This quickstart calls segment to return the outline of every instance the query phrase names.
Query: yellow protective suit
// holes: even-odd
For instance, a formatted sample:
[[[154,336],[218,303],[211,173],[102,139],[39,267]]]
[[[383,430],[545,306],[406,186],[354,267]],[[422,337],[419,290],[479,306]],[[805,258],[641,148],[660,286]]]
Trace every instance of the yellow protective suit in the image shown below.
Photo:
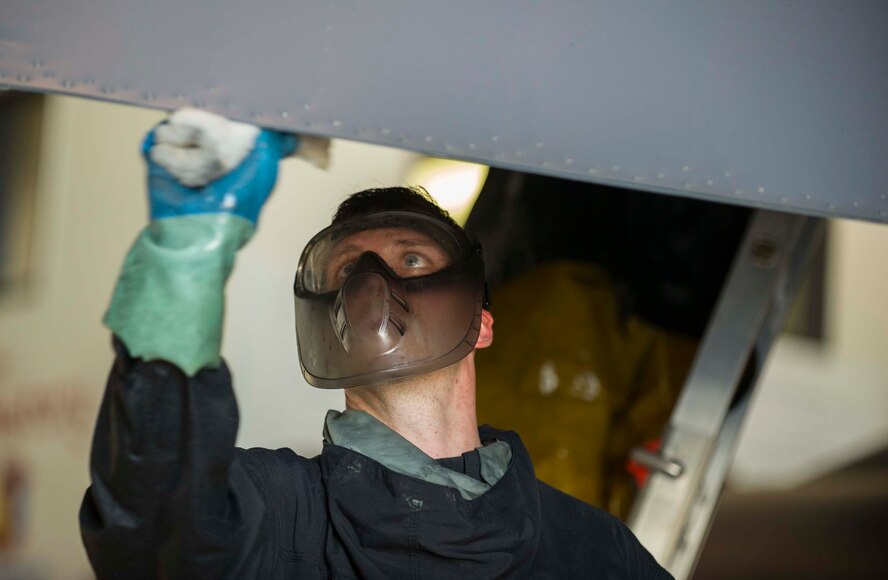
[[[633,316],[621,317],[616,289],[606,272],[589,263],[562,261],[543,265],[503,284],[494,293],[493,312],[495,319],[493,347],[476,352],[479,421],[519,432],[532,456],[538,479],[625,519],[635,492],[635,484],[625,465],[632,448],[660,437],[693,359],[698,341],[660,330]]]

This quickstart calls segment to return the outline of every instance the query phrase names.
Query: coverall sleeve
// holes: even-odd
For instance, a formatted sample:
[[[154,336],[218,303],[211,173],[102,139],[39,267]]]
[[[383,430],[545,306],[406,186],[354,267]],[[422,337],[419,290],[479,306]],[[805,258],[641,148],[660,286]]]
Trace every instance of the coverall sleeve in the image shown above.
[[[87,491],[80,512],[81,531],[88,555],[99,578],[261,578],[270,575],[260,567],[273,560],[263,553],[274,545],[262,480],[268,477],[263,456],[234,448],[239,416],[228,367],[206,368],[189,377],[174,365],[160,360],[147,362],[130,356],[121,340],[113,340],[117,356],[109,377],[94,436],[90,465],[92,484]]]

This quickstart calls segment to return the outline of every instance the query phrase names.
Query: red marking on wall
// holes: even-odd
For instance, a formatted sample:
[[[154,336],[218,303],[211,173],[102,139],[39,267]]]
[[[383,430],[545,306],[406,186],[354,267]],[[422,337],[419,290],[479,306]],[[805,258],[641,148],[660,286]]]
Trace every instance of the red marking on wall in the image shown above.
[[[36,432],[64,433],[91,431],[96,409],[95,401],[87,395],[86,388],[70,385],[50,385],[31,385],[17,389],[13,392],[0,397],[0,436],[8,437],[33,434]]]

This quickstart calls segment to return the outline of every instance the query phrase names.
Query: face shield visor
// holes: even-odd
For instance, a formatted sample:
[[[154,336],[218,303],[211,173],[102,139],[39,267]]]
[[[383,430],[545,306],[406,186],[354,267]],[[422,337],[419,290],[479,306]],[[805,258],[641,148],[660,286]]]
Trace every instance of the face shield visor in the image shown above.
[[[322,388],[340,388],[372,384],[434,371],[459,361],[474,349],[480,330],[481,311],[485,300],[484,268],[479,248],[471,244],[463,232],[440,220],[420,213],[389,211],[351,219],[324,229],[309,242],[301,257],[294,286],[297,335],[300,363],[304,376],[311,385]]]

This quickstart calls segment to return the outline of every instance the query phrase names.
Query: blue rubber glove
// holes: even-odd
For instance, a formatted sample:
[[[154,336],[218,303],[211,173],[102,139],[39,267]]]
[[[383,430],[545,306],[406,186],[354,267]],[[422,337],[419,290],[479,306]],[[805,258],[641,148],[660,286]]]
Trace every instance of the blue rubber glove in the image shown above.
[[[276,179],[279,160],[294,153],[299,145],[299,138],[295,135],[263,130],[257,136],[254,147],[238,166],[228,173],[202,187],[188,187],[181,184],[175,176],[152,160],[149,153],[155,142],[155,131],[151,130],[144,141],[142,151],[148,166],[148,185],[151,220],[202,214],[227,213],[243,217],[255,225],[262,207],[272,192]]]

